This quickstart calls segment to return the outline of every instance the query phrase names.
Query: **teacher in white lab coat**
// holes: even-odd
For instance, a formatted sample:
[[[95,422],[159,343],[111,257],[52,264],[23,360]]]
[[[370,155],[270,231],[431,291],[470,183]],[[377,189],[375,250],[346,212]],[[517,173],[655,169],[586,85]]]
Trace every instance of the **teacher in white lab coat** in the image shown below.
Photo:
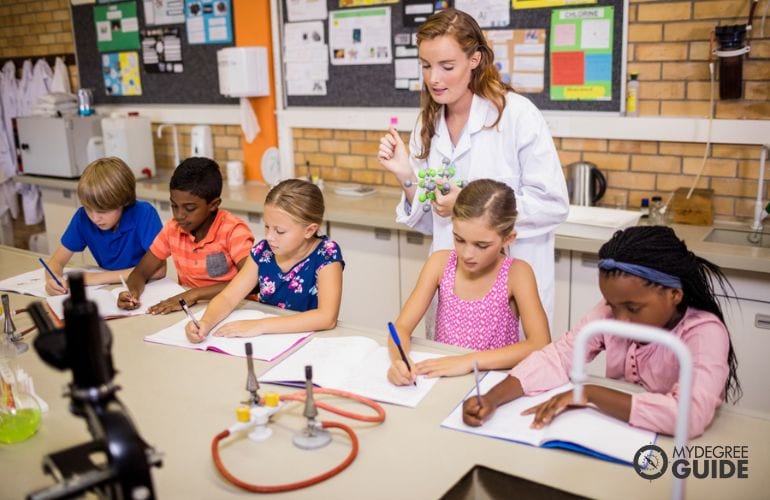
[[[551,323],[554,309],[554,229],[566,219],[569,206],[567,187],[556,150],[544,119],[539,110],[527,99],[513,92],[512,88],[503,82],[495,65],[493,53],[476,21],[469,14],[453,9],[446,9],[431,16],[418,30],[417,42],[424,83],[419,118],[412,132],[408,152],[394,125],[381,140],[378,155],[379,162],[396,177],[403,190],[403,197],[396,210],[396,220],[433,237],[432,251],[453,248],[451,212],[460,189],[454,182],[446,196],[436,189],[436,200],[419,201],[417,172],[423,168],[440,169],[445,165],[454,165],[455,179],[467,182],[481,178],[491,178],[508,184],[516,192],[518,215],[515,227],[518,236],[509,249],[509,255],[528,261],[535,273],[542,302]],[[427,202],[430,209],[423,210]]]

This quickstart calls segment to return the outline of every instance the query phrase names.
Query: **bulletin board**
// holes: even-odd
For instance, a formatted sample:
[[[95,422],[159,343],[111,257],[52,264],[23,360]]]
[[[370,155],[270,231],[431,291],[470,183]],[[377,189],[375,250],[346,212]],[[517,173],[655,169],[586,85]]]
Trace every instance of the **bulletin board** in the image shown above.
[[[624,29],[625,10],[627,6],[625,0],[597,0],[592,4],[577,5],[564,2],[517,0],[521,3],[563,4],[555,7],[513,9],[511,0],[507,0],[510,11],[510,24],[499,28],[493,27],[481,28],[485,31],[523,30],[545,30],[544,87],[540,92],[516,91],[532,100],[541,110],[601,111],[619,112],[621,108],[622,71],[626,44]],[[610,94],[602,100],[585,100],[571,96],[558,95],[551,96],[551,37],[552,16],[554,11],[607,6],[613,7],[610,36],[611,61],[606,57],[605,74],[609,75],[606,92]],[[285,100],[287,106],[352,107],[418,107],[420,92],[395,88],[395,58],[393,64],[343,65],[329,65],[326,95],[319,96],[286,95]],[[391,45],[398,34],[411,34],[417,31],[416,27],[405,27],[402,3],[380,3],[375,1],[371,3],[390,8],[391,26]],[[569,50],[556,54],[562,64],[560,68],[571,68]],[[283,36],[288,0],[281,0],[281,31]],[[327,0],[328,12],[343,10],[340,0]],[[323,20],[326,43],[330,42],[328,20]],[[567,79],[572,77],[563,70],[556,76]],[[559,35],[562,40],[567,30],[560,29]],[[456,6],[453,0],[449,5]]]
[[[105,88],[105,79],[103,73],[103,59],[105,54],[117,59],[117,52],[100,52],[94,20],[94,10],[115,3],[103,3],[79,5],[72,5],[71,10],[80,87],[93,89],[94,104],[236,104],[238,99],[226,98],[219,93],[216,52],[220,49],[234,45],[233,43],[189,44],[185,24],[145,26],[144,1],[134,1],[139,29],[170,28],[177,28],[181,42],[183,69],[181,73],[148,71],[142,63],[142,49],[130,49],[138,54],[139,60],[138,64],[141,87],[141,95],[107,95]]]

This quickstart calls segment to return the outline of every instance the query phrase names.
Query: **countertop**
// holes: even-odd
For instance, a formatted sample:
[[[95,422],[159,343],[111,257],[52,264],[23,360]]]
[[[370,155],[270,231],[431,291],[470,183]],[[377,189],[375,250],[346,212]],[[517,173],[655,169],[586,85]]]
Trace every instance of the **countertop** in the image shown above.
[[[379,188],[376,194],[364,197],[343,196],[335,194],[332,186],[328,184],[324,191],[326,207],[325,220],[335,223],[339,223],[396,230],[409,230],[406,226],[395,222],[395,208],[400,198],[400,191],[393,188]],[[755,246],[726,244],[703,241],[714,227],[675,224],[671,226],[680,238],[684,240],[691,251],[725,269],[770,274],[770,249]],[[222,208],[234,211],[262,213],[269,186],[250,182],[235,188],[224,185],[222,196]],[[560,234],[557,227],[556,236],[556,250],[575,251],[596,254],[604,241],[600,239],[582,238]],[[137,181],[137,197],[141,199],[166,201],[168,197],[168,181],[162,177],[151,181]],[[40,186],[44,188],[75,189],[78,180],[24,175],[15,177],[16,181]],[[748,229],[748,225],[742,226],[728,224],[723,227]]]
[[[632,467],[606,462],[576,453],[533,447],[441,428],[441,422],[474,386],[472,374],[440,379],[416,409],[384,404],[387,417],[383,425],[373,426],[321,411],[318,418],[351,424],[358,435],[361,450],[352,466],[327,482],[280,496],[293,499],[348,498],[386,499],[405,498],[418,500],[439,498],[472,467],[477,464],[591,498],[641,500],[670,498],[672,479],[670,472],[654,482],[639,478]],[[112,356],[118,372],[114,382],[123,388],[117,395],[125,403],[142,437],[163,454],[163,467],[151,471],[158,498],[256,498],[227,484],[215,471],[210,455],[211,438],[235,421],[234,409],[245,396],[246,367],[243,358],[143,342],[143,337],[185,318],[181,311],[163,316],[139,316],[108,321],[113,337]],[[34,352],[21,354],[17,364],[32,376],[37,393],[51,406],[37,434],[25,442],[0,447],[2,497],[19,498],[53,482],[40,467],[44,455],[90,440],[84,420],[68,413],[68,400],[62,397],[62,388],[71,378],[70,372],[59,372],[45,365]],[[290,405],[273,417],[271,427],[275,434],[265,443],[254,443],[240,436],[230,438],[221,448],[224,462],[242,480],[259,484],[278,484],[304,479],[335,466],[349,452],[349,442],[337,432],[332,445],[316,451],[299,451],[290,444],[294,432],[305,425],[301,405]],[[706,446],[748,446],[750,476],[746,479],[687,479],[686,488],[688,499],[765,498],[770,487],[770,454],[769,421],[721,411],[705,434],[687,444]],[[36,254],[0,246],[0,278],[39,268]],[[332,331],[314,334],[322,337],[356,335],[371,337],[382,345],[387,341],[385,332],[349,328],[342,324]],[[457,349],[416,338],[413,345],[420,350],[448,354]],[[12,308],[25,307],[36,298],[10,294]],[[656,443],[668,452],[674,446],[671,437],[660,436]],[[19,314],[14,321],[20,330],[30,324],[29,315]],[[294,389],[263,384],[260,393],[272,390],[286,394]],[[356,412],[367,410],[325,397],[326,401]],[[261,374],[273,364],[255,360],[256,374]],[[266,308],[250,302],[246,307]]]

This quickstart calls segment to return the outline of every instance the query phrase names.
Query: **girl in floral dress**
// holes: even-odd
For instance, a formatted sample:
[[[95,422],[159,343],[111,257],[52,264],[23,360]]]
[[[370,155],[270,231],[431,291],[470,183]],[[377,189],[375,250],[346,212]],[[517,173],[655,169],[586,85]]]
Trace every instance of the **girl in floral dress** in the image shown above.
[[[257,290],[259,302],[299,312],[292,315],[231,322],[215,331],[214,336],[233,337],[256,336],[265,333],[286,333],[333,329],[336,325],[342,295],[342,275],[344,264],[339,246],[325,236],[319,236],[317,232],[324,216],[324,201],[321,191],[313,184],[302,180],[290,179],[280,183],[269,192],[265,201],[264,221],[266,237],[251,248],[251,257],[229,285],[211,301],[197,326],[191,321],[186,326],[187,338],[193,342],[202,342],[215,326],[230,314],[244,297]]]

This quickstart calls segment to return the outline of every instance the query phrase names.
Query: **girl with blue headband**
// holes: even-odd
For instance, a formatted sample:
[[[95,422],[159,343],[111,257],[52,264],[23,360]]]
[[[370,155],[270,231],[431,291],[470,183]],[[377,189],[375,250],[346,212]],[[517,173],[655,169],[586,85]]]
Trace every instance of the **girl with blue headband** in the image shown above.
[[[479,426],[490,417],[498,406],[524,395],[534,395],[569,382],[575,336],[587,323],[602,319],[613,319],[664,328],[688,345],[693,361],[693,384],[689,433],[691,437],[701,435],[711,422],[717,409],[723,401],[739,399],[741,394],[734,351],[714,289],[715,284],[719,286],[721,295],[728,296],[729,283],[716,265],[692,253],[670,228],[659,226],[647,227],[639,226],[617,232],[599,251],[599,285],[604,299],[561,339],[532,354],[511,370],[509,376],[478,400],[474,397],[464,402],[463,417],[466,425]],[[642,385],[646,392],[632,394],[594,385],[586,385],[584,401],[573,403],[571,390],[555,396],[523,413],[534,415],[533,428],[542,428],[568,407],[592,405],[602,412],[638,427],[666,434],[674,434],[678,399],[678,362],[671,351],[657,344],[643,344],[616,336],[598,335],[589,340],[587,360],[591,360],[602,351],[606,351],[606,376]]]

